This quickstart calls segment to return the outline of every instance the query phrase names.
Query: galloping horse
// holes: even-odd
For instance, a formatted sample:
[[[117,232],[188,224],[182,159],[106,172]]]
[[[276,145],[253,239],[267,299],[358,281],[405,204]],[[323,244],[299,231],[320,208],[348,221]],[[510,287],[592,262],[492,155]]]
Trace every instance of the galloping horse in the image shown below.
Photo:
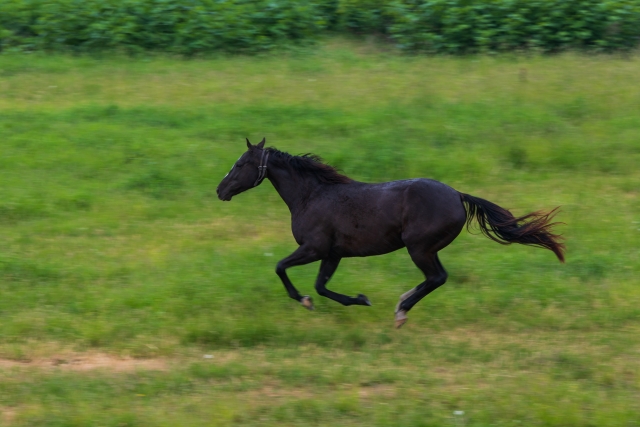
[[[373,184],[355,181],[340,173],[333,167],[323,163],[319,157],[309,154],[294,156],[273,148],[264,148],[265,139],[253,146],[247,138],[248,150],[239,158],[217,188],[218,199],[229,201],[236,195],[259,185],[265,178],[269,179],[291,212],[293,236],[300,247],[277,264],[276,271],[291,298],[312,311],[313,305],[311,297],[300,295],[287,276],[286,271],[290,267],[321,261],[315,287],[319,295],[327,297],[344,305],[372,305],[366,296],[350,297],[327,289],[326,284],[336,270],[342,258],[381,255],[406,247],[413,262],[424,274],[426,280],[402,295],[395,311],[396,328],[401,327],[407,320],[407,312],[424,297],[445,283],[447,274],[438,258],[438,252],[452,242],[466,225],[476,219],[483,234],[501,244],[517,243],[541,247],[553,251],[560,261],[564,262],[564,245],[559,242],[560,236],[553,234],[551,220],[557,208],[549,212],[535,212],[516,218],[509,211],[483,199],[461,193],[438,181],[420,178]]]

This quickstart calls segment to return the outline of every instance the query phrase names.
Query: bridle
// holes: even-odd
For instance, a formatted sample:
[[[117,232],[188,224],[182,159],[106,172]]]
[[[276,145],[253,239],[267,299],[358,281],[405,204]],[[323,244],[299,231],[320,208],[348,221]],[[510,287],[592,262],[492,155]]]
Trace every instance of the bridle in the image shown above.
[[[267,169],[267,165],[269,154],[270,153],[266,150],[262,150],[261,158],[260,161],[260,165],[258,166],[258,170],[259,172],[258,177],[253,186],[255,187],[259,185],[263,180],[266,176]],[[265,155],[266,152],[266,157]]]

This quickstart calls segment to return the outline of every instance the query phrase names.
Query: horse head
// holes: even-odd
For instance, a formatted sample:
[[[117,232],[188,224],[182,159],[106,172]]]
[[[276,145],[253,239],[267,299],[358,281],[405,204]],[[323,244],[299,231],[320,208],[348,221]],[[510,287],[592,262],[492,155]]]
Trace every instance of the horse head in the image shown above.
[[[225,201],[230,201],[232,197],[256,186],[259,185],[266,176],[269,152],[264,149],[265,137],[261,142],[253,146],[248,139],[246,140],[248,149],[234,164],[228,174],[222,180],[216,189],[219,199]]]

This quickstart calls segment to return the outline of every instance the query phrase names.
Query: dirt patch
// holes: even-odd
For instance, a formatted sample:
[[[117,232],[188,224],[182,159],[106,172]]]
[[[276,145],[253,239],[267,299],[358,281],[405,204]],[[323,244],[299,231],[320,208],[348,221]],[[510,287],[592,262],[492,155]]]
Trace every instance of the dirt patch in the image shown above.
[[[163,371],[168,369],[168,361],[160,359],[139,359],[113,356],[113,355],[94,353],[96,354],[76,354],[57,356],[46,358],[23,361],[19,361],[7,359],[0,359],[0,369],[15,368],[28,368],[59,369],[75,371],[87,371],[100,369],[112,372],[129,372],[139,370],[156,370]]]
[[[8,425],[12,423],[15,419],[17,414],[17,412],[14,408],[6,407],[0,407],[0,421],[2,421],[2,425]]]
[[[362,387],[358,389],[358,393],[359,397],[365,399],[377,397],[391,398],[395,398],[397,393],[397,387],[387,384],[376,384],[371,386],[366,387]]]
[[[264,398],[271,399],[288,399],[292,398],[301,399],[311,399],[315,396],[313,392],[302,388],[288,388],[278,383],[269,383],[260,388],[247,392],[245,395],[253,401],[257,401]]]

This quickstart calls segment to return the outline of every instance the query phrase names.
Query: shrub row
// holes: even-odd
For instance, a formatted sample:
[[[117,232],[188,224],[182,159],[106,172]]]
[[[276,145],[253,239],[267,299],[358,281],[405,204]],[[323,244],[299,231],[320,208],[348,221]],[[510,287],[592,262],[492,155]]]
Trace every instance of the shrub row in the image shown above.
[[[513,50],[534,48],[541,51],[550,52],[567,49],[583,49],[607,51],[633,48],[640,43],[640,2],[633,0],[448,0],[417,1],[391,2],[386,12],[389,17],[389,33],[400,47],[407,50],[454,53]]]
[[[437,53],[459,53],[497,51],[532,48],[547,52],[568,49],[583,49],[607,51],[632,48],[640,45],[640,2],[635,0],[287,0],[3,0],[0,4],[0,49],[93,51],[105,49],[154,50],[186,54],[216,51],[241,52],[256,52],[287,44],[298,44],[312,41],[325,30],[385,35],[403,50]]]
[[[318,8],[313,2],[302,0],[273,1],[265,0],[1,0],[0,5],[0,41],[3,49],[63,51],[92,51],[110,49],[123,49],[128,51],[153,50],[183,54],[214,51],[251,52],[266,50],[283,43],[301,43],[311,40],[325,26]]]

